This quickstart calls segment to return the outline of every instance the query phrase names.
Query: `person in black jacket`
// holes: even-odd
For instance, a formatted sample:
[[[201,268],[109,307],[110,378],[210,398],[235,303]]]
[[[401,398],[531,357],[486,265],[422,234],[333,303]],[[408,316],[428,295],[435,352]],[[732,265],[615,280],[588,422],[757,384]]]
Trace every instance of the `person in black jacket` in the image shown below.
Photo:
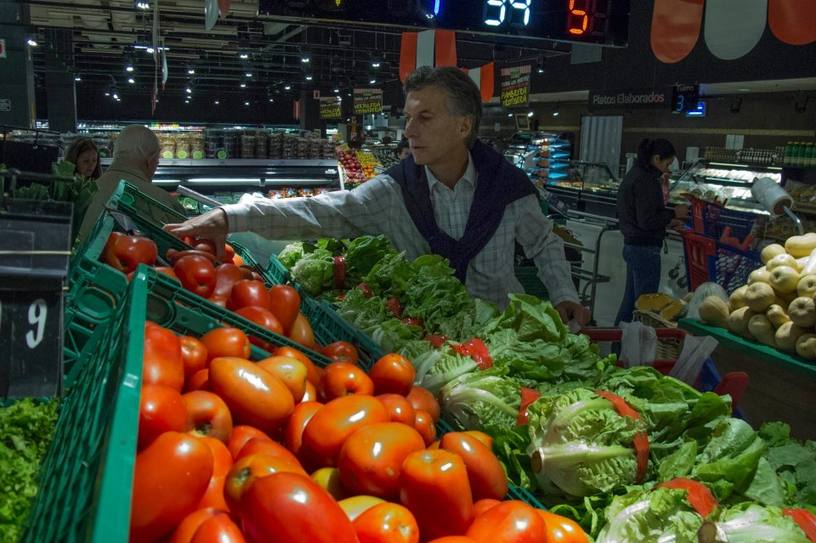
[[[676,157],[674,146],[665,139],[644,139],[639,146],[637,162],[624,178],[619,189],[617,207],[620,229],[624,237],[623,257],[627,265],[626,287],[615,323],[631,322],[636,300],[641,294],[658,292],[661,274],[660,250],[663,245],[667,227],[680,227],[688,216],[688,206],[682,204],[672,209],[666,208],[663,187],[667,183],[669,167]]]

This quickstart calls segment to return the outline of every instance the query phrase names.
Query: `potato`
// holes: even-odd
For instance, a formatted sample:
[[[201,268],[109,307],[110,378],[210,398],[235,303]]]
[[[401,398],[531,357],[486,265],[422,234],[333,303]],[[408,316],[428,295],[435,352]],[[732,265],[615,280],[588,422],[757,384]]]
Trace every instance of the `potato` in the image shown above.
[[[816,294],[816,274],[809,274],[801,277],[797,286],[797,292],[798,296],[803,297],[814,297]]]
[[[774,328],[774,329],[778,329],[783,324],[790,321],[790,318],[787,314],[785,310],[781,305],[777,304],[773,304],[767,309],[766,315]]]
[[[698,310],[701,320],[706,323],[715,326],[726,328],[728,323],[729,311],[729,304],[717,296],[707,296],[700,305]]]
[[[729,331],[735,334],[746,337],[748,336],[748,325],[750,318],[755,315],[748,307],[744,307],[735,311],[730,314],[727,322]]]
[[[799,236],[794,236],[787,239],[785,243],[785,250],[791,255],[796,258],[804,257],[810,255],[813,250],[816,249],[816,233],[809,233]]]
[[[748,284],[749,285],[756,283],[765,283],[770,284],[770,273],[764,266],[755,270],[749,275]]]
[[[749,286],[745,293],[745,301],[749,309],[756,313],[764,313],[776,300],[776,296],[773,289],[768,283],[755,283]]]
[[[745,285],[738,288],[732,292],[729,299],[730,305],[730,310],[733,311],[747,306],[747,303],[745,299],[745,294],[750,286]]]
[[[775,331],[769,319],[764,314],[760,314],[750,317],[748,324],[748,332],[757,340],[766,345],[775,346],[774,336]]]
[[[776,330],[775,337],[775,342],[778,349],[791,353],[795,352],[796,343],[799,338],[807,332],[791,322],[787,322],[782,325]]]
[[[771,244],[762,249],[761,254],[761,259],[764,265],[766,264],[775,257],[781,255],[787,254],[785,249],[782,245],[778,244]]]
[[[792,322],[798,326],[804,328],[810,328],[816,325],[816,304],[812,298],[808,297],[798,297],[790,305],[788,309],[788,314]]]
[[[780,266],[770,271],[770,283],[773,288],[784,295],[785,294],[793,292],[797,290],[797,286],[800,278],[798,273],[795,269],[788,266]]]
[[[795,349],[797,354],[801,357],[807,360],[816,360],[816,334],[807,333],[800,336],[796,343]]]
[[[783,266],[787,266],[794,269],[798,271],[800,269],[798,265],[797,260],[792,256],[786,253],[775,256],[766,265],[766,269],[772,272],[775,268]]]

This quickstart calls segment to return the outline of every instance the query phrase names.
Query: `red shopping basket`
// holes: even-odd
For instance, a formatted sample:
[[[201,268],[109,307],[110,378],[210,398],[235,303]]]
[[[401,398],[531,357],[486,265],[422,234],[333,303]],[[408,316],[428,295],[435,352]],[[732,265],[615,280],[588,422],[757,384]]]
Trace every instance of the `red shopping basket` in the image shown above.
[[[732,408],[735,412],[737,407],[749,384],[749,375],[745,372],[730,372],[721,377],[711,359],[707,359],[704,363],[694,387],[702,391],[711,391],[721,395],[728,394],[732,399]],[[623,332],[618,328],[587,328],[580,331],[586,335],[594,342],[621,343]],[[674,328],[655,328],[658,340],[682,341],[687,333],[683,330]],[[668,375],[677,360],[663,360],[653,361],[653,367],[663,374]],[[617,365],[623,365],[619,360]]]

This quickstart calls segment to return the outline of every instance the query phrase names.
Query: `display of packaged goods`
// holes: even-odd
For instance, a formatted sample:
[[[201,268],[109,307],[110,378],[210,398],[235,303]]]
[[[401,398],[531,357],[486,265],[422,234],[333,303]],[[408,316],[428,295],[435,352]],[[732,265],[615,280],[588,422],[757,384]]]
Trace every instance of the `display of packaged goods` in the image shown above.
[[[816,168],[816,142],[788,142],[783,151],[783,166],[802,168]]]

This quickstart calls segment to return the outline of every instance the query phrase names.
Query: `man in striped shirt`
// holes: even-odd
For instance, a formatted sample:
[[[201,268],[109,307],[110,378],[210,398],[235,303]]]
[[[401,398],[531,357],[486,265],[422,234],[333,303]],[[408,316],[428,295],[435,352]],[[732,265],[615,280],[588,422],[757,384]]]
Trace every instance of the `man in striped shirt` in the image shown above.
[[[352,238],[357,236],[383,234],[410,259],[431,252],[447,257],[470,293],[505,308],[508,293],[524,291],[514,275],[515,242],[521,245],[527,257],[533,260],[552,301],[566,323],[572,319],[582,326],[590,320],[589,311],[579,303],[561,240],[552,230],[552,224],[541,211],[536,191],[525,174],[476,138],[482,110],[480,91],[467,75],[455,68],[420,68],[406,79],[405,132],[412,154],[387,172],[350,191],[329,192],[316,197],[281,200],[247,199],[237,204],[227,205],[182,223],[164,228],[177,236],[190,235],[214,239],[220,249],[228,232],[250,231],[272,239]]]

